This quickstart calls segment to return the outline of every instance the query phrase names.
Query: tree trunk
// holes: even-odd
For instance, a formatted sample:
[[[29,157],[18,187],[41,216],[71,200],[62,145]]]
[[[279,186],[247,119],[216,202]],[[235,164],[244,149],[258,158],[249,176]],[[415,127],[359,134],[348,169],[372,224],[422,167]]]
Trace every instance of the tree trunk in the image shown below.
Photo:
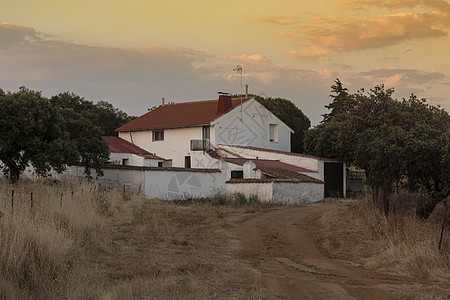
[[[11,165],[13,166],[8,166],[10,173],[10,183],[15,184],[19,179],[20,173],[19,168],[15,165]]]

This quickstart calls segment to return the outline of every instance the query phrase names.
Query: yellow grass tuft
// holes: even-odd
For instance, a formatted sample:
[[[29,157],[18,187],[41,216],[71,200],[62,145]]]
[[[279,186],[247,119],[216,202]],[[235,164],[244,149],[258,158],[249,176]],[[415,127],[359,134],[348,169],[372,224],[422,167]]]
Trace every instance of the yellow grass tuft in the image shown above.
[[[320,220],[326,229],[326,235],[321,241],[321,245],[331,256],[342,259],[355,261],[367,267],[422,279],[438,280],[444,282],[450,280],[450,228],[446,229],[445,238],[441,252],[438,248],[442,222],[441,217],[433,220],[421,220],[415,217],[412,212],[386,218],[382,212],[374,206],[371,200],[367,197],[362,199],[345,201],[340,203],[340,207],[337,212],[327,214]]]

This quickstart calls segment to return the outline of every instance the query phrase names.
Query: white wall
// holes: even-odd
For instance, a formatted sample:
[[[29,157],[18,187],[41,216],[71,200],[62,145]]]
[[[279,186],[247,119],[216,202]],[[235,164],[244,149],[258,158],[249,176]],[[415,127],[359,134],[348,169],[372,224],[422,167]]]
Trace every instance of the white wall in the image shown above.
[[[185,156],[191,156],[193,151],[190,150],[190,141],[193,139],[202,140],[202,127],[196,127],[192,128],[164,129],[164,141],[152,141],[152,131],[141,131],[131,132],[134,144],[160,157],[173,160],[172,167],[184,167],[185,161]],[[119,132],[119,137],[131,142],[130,133],[128,132]],[[192,156],[191,158],[192,163]]]
[[[225,179],[220,170],[206,172],[188,171],[181,169],[172,168],[156,169],[148,169],[136,167],[109,166],[103,169],[104,176],[96,179],[101,186],[121,189],[125,186],[127,190],[144,195],[148,199],[156,198],[169,200],[208,197],[212,197],[218,193],[225,191]],[[84,167],[70,166],[67,171],[62,174],[53,174],[56,179],[65,176],[80,178],[84,178]],[[94,169],[92,174],[94,175]]]
[[[153,171],[145,171],[145,196],[148,198],[156,198],[169,200],[207,197],[211,197],[224,190],[220,172],[209,173],[182,171]]]
[[[314,183],[304,183],[306,182],[298,183],[278,182],[273,184],[273,201],[279,203],[311,203],[323,200],[324,198],[324,184]]]
[[[220,144],[251,146],[277,150],[286,151],[290,151],[291,139],[291,129],[257,101],[253,99],[244,102],[242,107],[237,107],[223,116],[212,122],[214,129],[214,139],[215,145]],[[277,124],[278,132],[278,142],[270,142],[269,137],[269,124]]]
[[[226,193],[228,197],[232,197],[236,193],[243,193],[246,197],[250,197],[252,195],[257,195],[260,201],[271,201],[277,203],[281,203],[285,204],[290,203],[311,203],[323,200],[324,198],[324,184],[312,183],[305,183],[279,182],[275,181],[271,182],[261,181],[263,182],[252,182],[226,183]]]
[[[113,164],[120,165],[122,164],[122,159],[128,159],[128,163],[129,165],[138,166],[143,166],[143,158],[129,153],[110,153],[109,161]]]
[[[278,160],[285,163],[301,167],[308,169],[312,171],[319,172],[319,161],[318,159],[306,156],[292,155],[280,153],[264,151],[260,150],[235,147],[230,146],[226,145],[220,145],[220,149],[221,148],[228,150],[241,156],[246,158],[250,158],[254,159],[256,158],[261,159],[274,160]],[[321,177],[319,179],[323,180],[323,170]]]
[[[220,160],[218,159],[212,158],[210,155],[205,152],[201,151],[190,151],[191,160],[191,164],[192,168],[220,168]]]
[[[110,153],[110,157],[109,162],[113,164],[120,165],[122,164],[122,159],[128,159],[128,165],[133,166],[159,167],[158,166],[158,162],[164,162],[164,160],[152,159],[146,159],[142,156],[136,154],[126,153]]]
[[[226,196],[232,198],[235,193],[240,193],[244,194],[247,198],[253,195],[257,195],[259,200],[262,202],[268,202],[272,201],[273,195],[272,186],[273,182],[260,182],[256,183],[226,183]]]

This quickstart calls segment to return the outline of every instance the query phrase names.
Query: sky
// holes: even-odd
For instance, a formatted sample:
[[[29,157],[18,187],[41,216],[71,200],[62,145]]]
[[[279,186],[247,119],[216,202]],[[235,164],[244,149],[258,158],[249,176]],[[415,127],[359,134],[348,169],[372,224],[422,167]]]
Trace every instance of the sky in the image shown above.
[[[363,88],[367,91],[379,84],[395,88],[394,98],[407,98],[412,93],[450,111],[450,2],[442,0],[345,0],[241,1],[193,0],[189,1],[117,0],[76,1],[54,0],[0,0],[0,89],[15,91],[21,86],[40,91],[47,97],[66,91],[70,91],[91,101],[107,101],[131,115],[142,115],[150,108],[161,103],[161,98],[174,102],[217,99],[217,92],[241,93],[240,74],[232,70],[241,64],[243,84],[249,84],[249,92],[258,95],[291,99],[309,118],[313,125],[319,123],[327,110],[324,106],[330,103],[330,87],[338,77],[351,93]]]

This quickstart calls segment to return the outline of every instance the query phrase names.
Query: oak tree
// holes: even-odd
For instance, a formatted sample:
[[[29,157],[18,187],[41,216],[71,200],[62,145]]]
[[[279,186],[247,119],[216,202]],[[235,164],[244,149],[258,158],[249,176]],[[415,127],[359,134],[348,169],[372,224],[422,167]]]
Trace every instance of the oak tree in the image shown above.
[[[16,92],[0,93],[0,168],[4,173],[9,174],[11,182],[16,182],[27,167],[32,166],[38,175],[47,176],[52,169],[58,172],[62,172],[68,164],[80,164],[84,166],[86,174],[90,174],[90,169],[95,168],[97,173],[101,173],[100,166],[108,160],[108,147],[101,137],[99,129],[92,125],[90,121],[75,112],[69,112],[53,105],[38,92],[22,87]]]
[[[417,212],[418,216],[425,218],[430,214],[436,204],[446,198],[449,194],[448,150],[450,118],[448,113],[443,109],[427,104],[426,99],[418,99],[415,95],[411,95],[409,99],[397,100],[392,97],[394,89],[385,89],[383,85],[376,86],[367,93],[362,90],[353,94],[346,93],[338,79],[332,89],[333,102],[327,106],[332,112],[324,116],[324,120],[314,128],[308,131],[305,141],[305,147],[308,153],[332,158],[336,158],[364,169],[367,175],[367,182],[372,188],[375,198],[381,197],[381,205],[387,215],[389,211],[388,197],[393,191],[394,185],[402,185],[416,192],[422,192],[422,201],[418,203]]]

